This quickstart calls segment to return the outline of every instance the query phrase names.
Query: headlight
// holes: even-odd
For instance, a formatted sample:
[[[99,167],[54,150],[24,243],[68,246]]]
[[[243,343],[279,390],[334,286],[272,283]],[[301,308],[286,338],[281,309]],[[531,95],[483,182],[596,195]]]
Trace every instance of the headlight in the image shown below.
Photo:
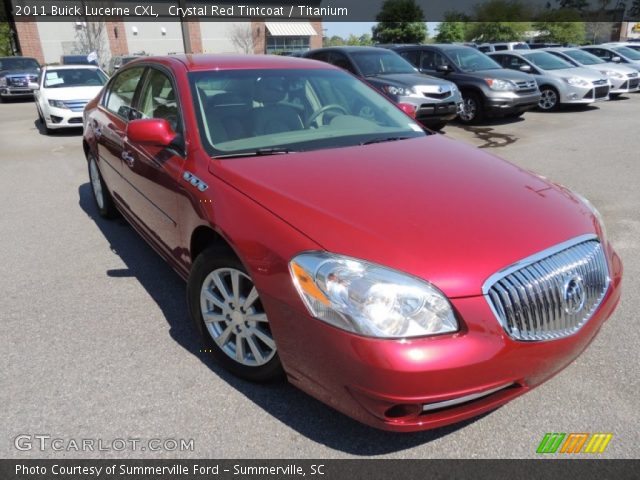
[[[572,86],[590,86],[589,82],[588,82],[581,78],[577,77],[570,77],[566,78],[562,79],[567,83]]]
[[[625,77],[624,75],[618,72],[609,70],[607,71],[603,71],[599,72],[607,76],[616,78],[620,79],[624,79]]]
[[[7,81],[5,77],[1,77],[0,80],[0,87],[6,87],[7,85]]]
[[[311,315],[334,326],[357,334],[382,338],[402,338],[441,334],[458,331],[458,324],[449,301],[441,292],[427,282],[406,274],[384,267],[356,259],[323,252],[307,252],[294,257],[290,263],[290,272],[297,289]]]
[[[491,90],[502,91],[515,91],[517,87],[513,82],[499,79],[485,78],[484,80],[487,84]]]
[[[581,200],[584,205],[588,207],[591,212],[593,213],[599,223],[602,232],[603,240],[607,238],[607,234],[606,229],[603,218],[601,214],[597,208],[586,198],[580,194],[572,191],[573,194]]]
[[[383,88],[386,92],[392,95],[399,96],[409,96],[415,93],[415,90],[411,87],[403,87],[388,85],[383,86]]]
[[[68,108],[62,100],[57,100],[49,99],[48,102],[50,106],[63,109],[67,109]]]

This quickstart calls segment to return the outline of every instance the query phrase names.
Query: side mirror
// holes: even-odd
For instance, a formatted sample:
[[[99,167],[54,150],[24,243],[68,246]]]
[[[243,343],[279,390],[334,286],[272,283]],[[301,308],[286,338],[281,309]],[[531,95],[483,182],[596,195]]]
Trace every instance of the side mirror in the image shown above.
[[[176,133],[172,129],[167,120],[163,119],[140,119],[130,121],[127,126],[126,133],[127,137],[130,142],[145,145],[166,147],[172,144],[176,137]]]
[[[436,67],[436,71],[442,73],[447,73],[451,71],[451,70],[450,66],[446,65],[439,65],[437,66]]]
[[[617,56],[613,56],[615,57],[612,57],[611,62],[616,63],[620,63],[621,61],[621,57]]]
[[[28,88],[35,91],[35,90],[39,90],[39,84],[35,82],[29,82],[28,84]]]
[[[531,73],[532,71],[532,67],[529,65],[523,65],[519,67],[519,70],[526,73]]]

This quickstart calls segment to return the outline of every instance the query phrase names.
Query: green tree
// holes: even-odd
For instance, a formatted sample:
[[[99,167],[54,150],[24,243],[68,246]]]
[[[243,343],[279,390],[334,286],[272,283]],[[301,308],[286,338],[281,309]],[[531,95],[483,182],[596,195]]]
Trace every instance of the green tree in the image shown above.
[[[453,21],[443,21],[437,28],[438,33],[435,38],[436,41],[442,43],[461,42],[465,40],[466,26],[465,22]]]
[[[367,33],[363,34],[359,37],[359,45],[366,46],[372,45],[373,43],[372,37],[370,34]]]
[[[533,24],[533,28],[541,32],[541,35],[536,39],[543,42],[571,43],[574,44],[581,44],[585,41],[586,33],[585,22],[537,22]]]
[[[556,0],[561,9],[571,9],[581,11],[585,9],[585,8],[589,6],[589,0]]]
[[[13,55],[11,44],[11,35],[10,26],[8,22],[0,22],[0,56],[8,56]]]
[[[337,35],[334,35],[330,37],[325,37],[323,40],[323,46],[327,47],[334,46],[342,46],[346,44],[345,40],[341,37]]]
[[[515,41],[522,40],[526,32],[531,29],[531,23],[522,20],[532,17],[532,12],[530,8],[524,4],[516,0],[491,0],[476,6],[473,18],[474,21],[467,24],[466,33],[466,39],[469,40],[486,42],[497,41]],[[497,18],[505,21],[498,22],[492,20]]]
[[[380,43],[421,43],[427,38],[427,29],[424,19],[424,14],[421,8],[416,4],[415,0],[386,0],[376,18],[378,24],[372,28],[372,36],[374,41]]]

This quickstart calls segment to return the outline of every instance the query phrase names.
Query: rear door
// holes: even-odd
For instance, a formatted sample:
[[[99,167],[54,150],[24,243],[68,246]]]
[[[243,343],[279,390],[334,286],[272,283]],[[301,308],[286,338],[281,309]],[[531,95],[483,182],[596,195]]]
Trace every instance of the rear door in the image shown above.
[[[169,70],[154,66],[148,68],[135,104],[135,117],[141,119],[165,119],[179,136],[175,146],[165,147],[134,144],[125,138],[122,153],[122,176],[129,186],[126,190],[126,201],[142,228],[147,231],[151,240],[168,255],[178,260],[177,254],[179,237],[177,214],[177,203],[178,187],[182,173],[184,161],[184,153],[181,146],[183,126],[176,85]]]

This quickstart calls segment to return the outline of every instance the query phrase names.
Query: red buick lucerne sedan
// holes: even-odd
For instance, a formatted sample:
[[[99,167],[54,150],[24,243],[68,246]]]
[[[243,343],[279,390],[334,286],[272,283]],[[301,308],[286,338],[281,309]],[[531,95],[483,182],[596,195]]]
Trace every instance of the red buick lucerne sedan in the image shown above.
[[[328,64],[305,59],[267,56],[186,56],[136,59],[121,69],[85,110],[83,143],[95,203],[102,217],[122,214],[148,243],[188,282],[188,310],[211,355],[230,371],[248,380],[266,381],[285,375],[293,384],[336,409],[364,423],[387,430],[412,431],[442,426],[490,411],[547,380],[574,360],[589,344],[619,302],[622,264],[606,237],[599,214],[589,202],[565,188],[479,150],[424,130],[391,102],[349,74]]]

